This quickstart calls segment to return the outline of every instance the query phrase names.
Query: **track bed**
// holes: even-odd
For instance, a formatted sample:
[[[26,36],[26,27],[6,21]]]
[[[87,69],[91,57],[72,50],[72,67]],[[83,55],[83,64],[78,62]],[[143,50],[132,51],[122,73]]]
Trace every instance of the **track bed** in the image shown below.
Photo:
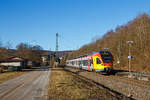
[[[65,67],[65,69],[74,73],[81,76],[91,80],[99,85],[100,85],[107,89],[108,90],[109,90],[115,93],[129,97],[132,99],[145,100],[150,100],[150,82],[141,81],[130,78],[123,77],[112,75],[102,75],[98,73],[94,72],[90,72],[83,70],[71,68],[69,67]]]
[[[86,78],[79,75],[73,73],[65,69],[61,68],[53,68],[51,72],[51,78],[50,76],[51,81],[49,87],[49,100],[130,100],[130,98],[126,98],[128,97],[116,93],[108,90],[103,87],[99,85],[97,85],[92,81]]]

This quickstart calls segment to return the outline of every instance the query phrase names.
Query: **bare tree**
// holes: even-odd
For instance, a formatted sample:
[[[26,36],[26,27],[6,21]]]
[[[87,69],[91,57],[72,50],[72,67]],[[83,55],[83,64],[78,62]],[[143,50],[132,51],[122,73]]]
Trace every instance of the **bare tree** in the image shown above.
[[[12,48],[12,43],[9,41],[6,42],[6,47],[5,45],[6,49],[8,49],[8,50]]]

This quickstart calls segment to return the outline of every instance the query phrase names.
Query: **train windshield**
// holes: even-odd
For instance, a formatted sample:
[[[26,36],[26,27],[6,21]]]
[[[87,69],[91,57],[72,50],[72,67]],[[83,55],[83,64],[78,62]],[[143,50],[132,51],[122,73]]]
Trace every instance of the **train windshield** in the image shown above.
[[[101,57],[102,57],[104,63],[108,63],[112,62],[112,57],[111,53],[101,53]]]

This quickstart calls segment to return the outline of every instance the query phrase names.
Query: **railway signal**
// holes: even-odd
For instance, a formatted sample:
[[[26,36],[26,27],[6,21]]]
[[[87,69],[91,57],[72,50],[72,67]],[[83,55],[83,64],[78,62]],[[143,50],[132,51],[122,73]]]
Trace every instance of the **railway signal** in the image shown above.
[[[131,78],[131,58],[132,60],[131,51],[131,47],[134,42],[132,41],[127,41],[127,42],[129,46],[129,57],[128,55],[129,63],[129,74]],[[133,88],[131,87],[129,91],[129,95],[127,96],[132,97],[132,94],[131,93]]]
[[[129,63],[129,72],[131,76],[131,57],[132,59],[131,52],[131,47],[132,45],[131,44],[135,43],[132,41],[127,41],[127,42],[129,46],[129,57],[128,55]]]

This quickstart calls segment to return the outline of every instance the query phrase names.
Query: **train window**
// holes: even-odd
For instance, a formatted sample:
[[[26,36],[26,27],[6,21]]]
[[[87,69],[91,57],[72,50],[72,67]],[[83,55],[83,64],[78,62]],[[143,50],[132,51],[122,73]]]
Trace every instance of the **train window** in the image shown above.
[[[83,60],[83,64],[85,67],[85,60]]]
[[[83,64],[84,66],[88,66],[88,60],[83,60]]]
[[[101,64],[101,62],[99,58],[96,58],[97,64]]]
[[[83,60],[82,59],[81,64],[83,64]]]
[[[103,62],[107,63],[112,62],[113,59],[111,54],[105,55],[103,54],[101,55]]]

